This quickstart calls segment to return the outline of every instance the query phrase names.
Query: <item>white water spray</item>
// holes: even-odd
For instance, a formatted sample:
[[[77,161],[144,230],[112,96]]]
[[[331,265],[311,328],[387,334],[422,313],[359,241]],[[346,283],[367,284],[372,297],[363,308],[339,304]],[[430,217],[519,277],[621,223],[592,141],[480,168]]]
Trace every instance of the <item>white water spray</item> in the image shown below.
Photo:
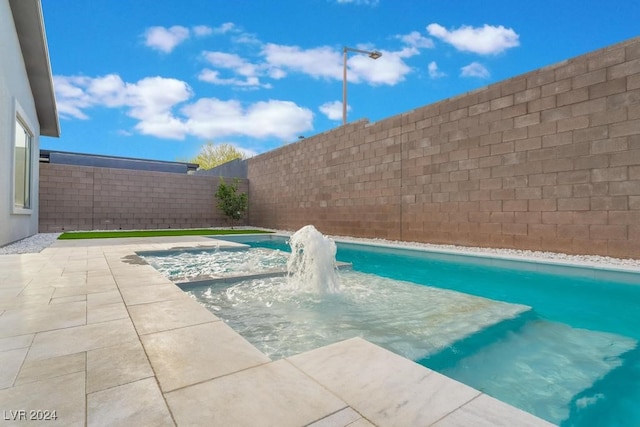
[[[334,241],[323,235],[312,225],[307,225],[292,235],[289,241],[292,251],[287,263],[288,278],[289,284],[299,290],[317,293],[322,295],[338,293],[340,286],[335,256],[337,249]]]

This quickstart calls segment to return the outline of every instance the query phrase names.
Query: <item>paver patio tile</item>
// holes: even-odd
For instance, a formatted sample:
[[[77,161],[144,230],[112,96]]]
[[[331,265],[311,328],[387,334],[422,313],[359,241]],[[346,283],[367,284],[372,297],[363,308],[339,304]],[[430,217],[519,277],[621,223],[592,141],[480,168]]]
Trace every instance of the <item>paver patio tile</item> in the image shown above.
[[[100,293],[115,291],[118,291],[118,288],[114,281],[111,283],[100,283],[88,284],[87,287],[87,294]]]
[[[21,348],[28,348],[31,344],[35,335],[36,334],[25,334],[27,335],[22,335],[3,338],[0,338],[0,351],[4,351],[16,349]]]
[[[83,351],[112,346],[117,344],[139,340],[131,322],[129,318],[74,327],[39,333],[35,337],[26,360],[37,360],[71,354]]]
[[[280,360],[164,394],[178,425],[255,426],[256,423],[283,427],[307,425],[347,407],[345,403],[285,360]]]
[[[288,358],[294,365],[332,391],[374,424],[381,425],[430,425],[476,397],[480,392],[428,369],[360,338],[354,338]]]
[[[218,318],[196,302],[185,295],[181,295],[176,299],[152,303],[129,306],[129,312],[137,331],[141,335],[209,322]]]
[[[86,368],[86,356],[84,352],[81,352],[68,355],[39,360],[26,361],[21,368],[15,383],[16,385],[20,385],[52,378],[78,372],[84,372]]]
[[[23,290],[20,295],[23,296],[34,296],[39,295],[44,297],[51,298],[55,292],[56,288],[49,286],[45,286],[35,287],[28,284]]]
[[[87,276],[88,282],[105,280],[109,281],[113,281],[112,274],[106,259],[104,259],[104,266],[98,269],[91,269],[87,272]]]
[[[122,303],[123,301],[120,293],[114,283],[114,289],[105,292],[101,292],[91,293],[87,294],[87,307],[90,308],[101,305],[117,303]]]
[[[85,423],[85,372],[79,372],[17,386],[7,389],[0,390],[0,401],[3,407],[13,411],[25,410],[28,418],[30,410],[51,411],[55,411],[56,420],[46,421],[37,421],[33,424],[41,425],[45,422],[47,426],[82,427]],[[24,425],[25,421],[17,421],[15,425]]]
[[[71,302],[62,304],[46,305],[38,305],[30,308],[7,310],[0,318],[0,337],[14,336],[71,327],[86,324],[86,302]]]
[[[63,273],[63,275],[57,278],[48,280],[48,285],[58,288],[74,287],[78,286],[85,287],[86,285],[86,273],[74,273],[72,274],[67,274]]]
[[[186,296],[182,290],[172,283],[167,283],[167,284],[148,286],[122,288],[122,296],[127,304],[128,305],[132,305],[149,303],[175,299]]]
[[[104,426],[108,425],[119,426],[151,426],[158,427],[175,425],[156,382],[153,378],[149,378],[93,393],[87,395],[87,426]]]
[[[0,300],[4,299],[5,298],[14,298],[18,296],[23,290],[26,286],[11,286],[3,287],[0,283]]]
[[[71,296],[82,295],[87,295],[87,285],[76,285],[72,286],[55,287],[53,298],[67,297]]]
[[[225,375],[269,362],[269,358],[254,347],[222,321],[208,323],[141,336],[142,341],[163,391],[167,392],[182,387]]]
[[[124,274],[124,277],[115,277],[119,288],[122,289],[134,287],[166,285],[171,283],[169,280],[158,274],[159,273],[155,270],[149,272],[143,273],[139,275],[133,275],[129,276]]]
[[[0,310],[24,309],[35,308],[37,309],[38,306],[47,305],[49,304],[51,292],[47,293],[41,293],[33,295],[19,295],[12,297],[4,297],[0,298]]]
[[[530,414],[491,397],[485,394],[482,394],[463,406],[458,410],[450,414],[436,423],[433,427],[464,427],[468,426],[487,427],[510,427],[515,425],[523,427],[554,426]]]
[[[61,297],[55,298],[57,297],[55,297],[50,300],[50,304],[58,304],[72,302],[86,301],[86,296],[87,295],[84,294],[80,295],[76,295]]]
[[[351,408],[347,407],[322,419],[311,424],[307,427],[330,427],[345,426],[354,427],[356,422],[360,422],[359,427],[372,427],[373,425],[366,420],[359,414]]]
[[[376,426],[364,418],[360,418],[354,422],[347,425],[347,427],[374,427]]]
[[[154,373],[148,360],[145,352],[140,342],[136,341],[132,341],[121,344],[89,351],[87,353],[87,393],[93,392],[125,384],[149,377],[153,377]]]
[[[118,303],[107,304],[88,307],[87,310],[87,324],[97,323],[120,319],[128,319],[129,315],[126,306],[122,301]]]
[[[0,352],[0,365],[3,369],[0,369],[0,389],[6,388],[12,386],[18,374],[29,348],[19,348]]]

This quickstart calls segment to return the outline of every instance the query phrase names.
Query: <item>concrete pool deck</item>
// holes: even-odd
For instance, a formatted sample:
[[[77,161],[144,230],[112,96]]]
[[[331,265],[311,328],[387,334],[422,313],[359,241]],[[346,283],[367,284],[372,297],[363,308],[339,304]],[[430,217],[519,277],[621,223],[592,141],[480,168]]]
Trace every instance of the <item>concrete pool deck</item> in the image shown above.
[[[0,255],[0,425],[25,425],[32,416],[44,417],[55,412],[56,418],[45,425],[81,426],[126,425],[315,426],[545,426],[551,424],[359,338],[354,338],[274,362],[149,265],[136,262],[135,251],[204,246],[232,246],[236,244],[204,237],[173,237],[58,241],[38,254]]]

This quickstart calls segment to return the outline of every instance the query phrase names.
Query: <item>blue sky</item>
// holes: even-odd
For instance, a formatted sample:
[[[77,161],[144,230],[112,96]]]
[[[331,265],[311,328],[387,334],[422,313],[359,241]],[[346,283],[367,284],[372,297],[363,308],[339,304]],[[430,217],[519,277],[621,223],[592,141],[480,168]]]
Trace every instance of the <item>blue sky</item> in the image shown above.
[[[342,125],[342,47],[381,51],[382,57],[374,61],[365,55],[348,53],[348,121],[366,118],[373,122],[637,36],[640,4],[637,0],[588,1],[566,0],[510,1],[333,0],[223,1],[215,0],[42,0],[62,133],[60,138],[41,138],[41,148],[56,150],[173,161],[193,158],[205,142],[230,143],[252,156]]]

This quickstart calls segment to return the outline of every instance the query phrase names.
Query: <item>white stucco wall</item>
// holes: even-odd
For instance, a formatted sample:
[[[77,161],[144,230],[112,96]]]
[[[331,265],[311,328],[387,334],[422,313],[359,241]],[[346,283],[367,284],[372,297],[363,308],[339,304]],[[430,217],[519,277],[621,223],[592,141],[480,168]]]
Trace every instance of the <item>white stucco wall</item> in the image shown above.
[[[40,130],[33,97],[26,71],[8,0],[0,0],[0,162],[0,246],[25,238],[38,232],[38,189],[39,176],[38,171]],[[31,194],[31,210],[16,213],[13,207],[13,167],[15,122],[17,112],[23,118],[33,135],[31,167],[32,171]]]

